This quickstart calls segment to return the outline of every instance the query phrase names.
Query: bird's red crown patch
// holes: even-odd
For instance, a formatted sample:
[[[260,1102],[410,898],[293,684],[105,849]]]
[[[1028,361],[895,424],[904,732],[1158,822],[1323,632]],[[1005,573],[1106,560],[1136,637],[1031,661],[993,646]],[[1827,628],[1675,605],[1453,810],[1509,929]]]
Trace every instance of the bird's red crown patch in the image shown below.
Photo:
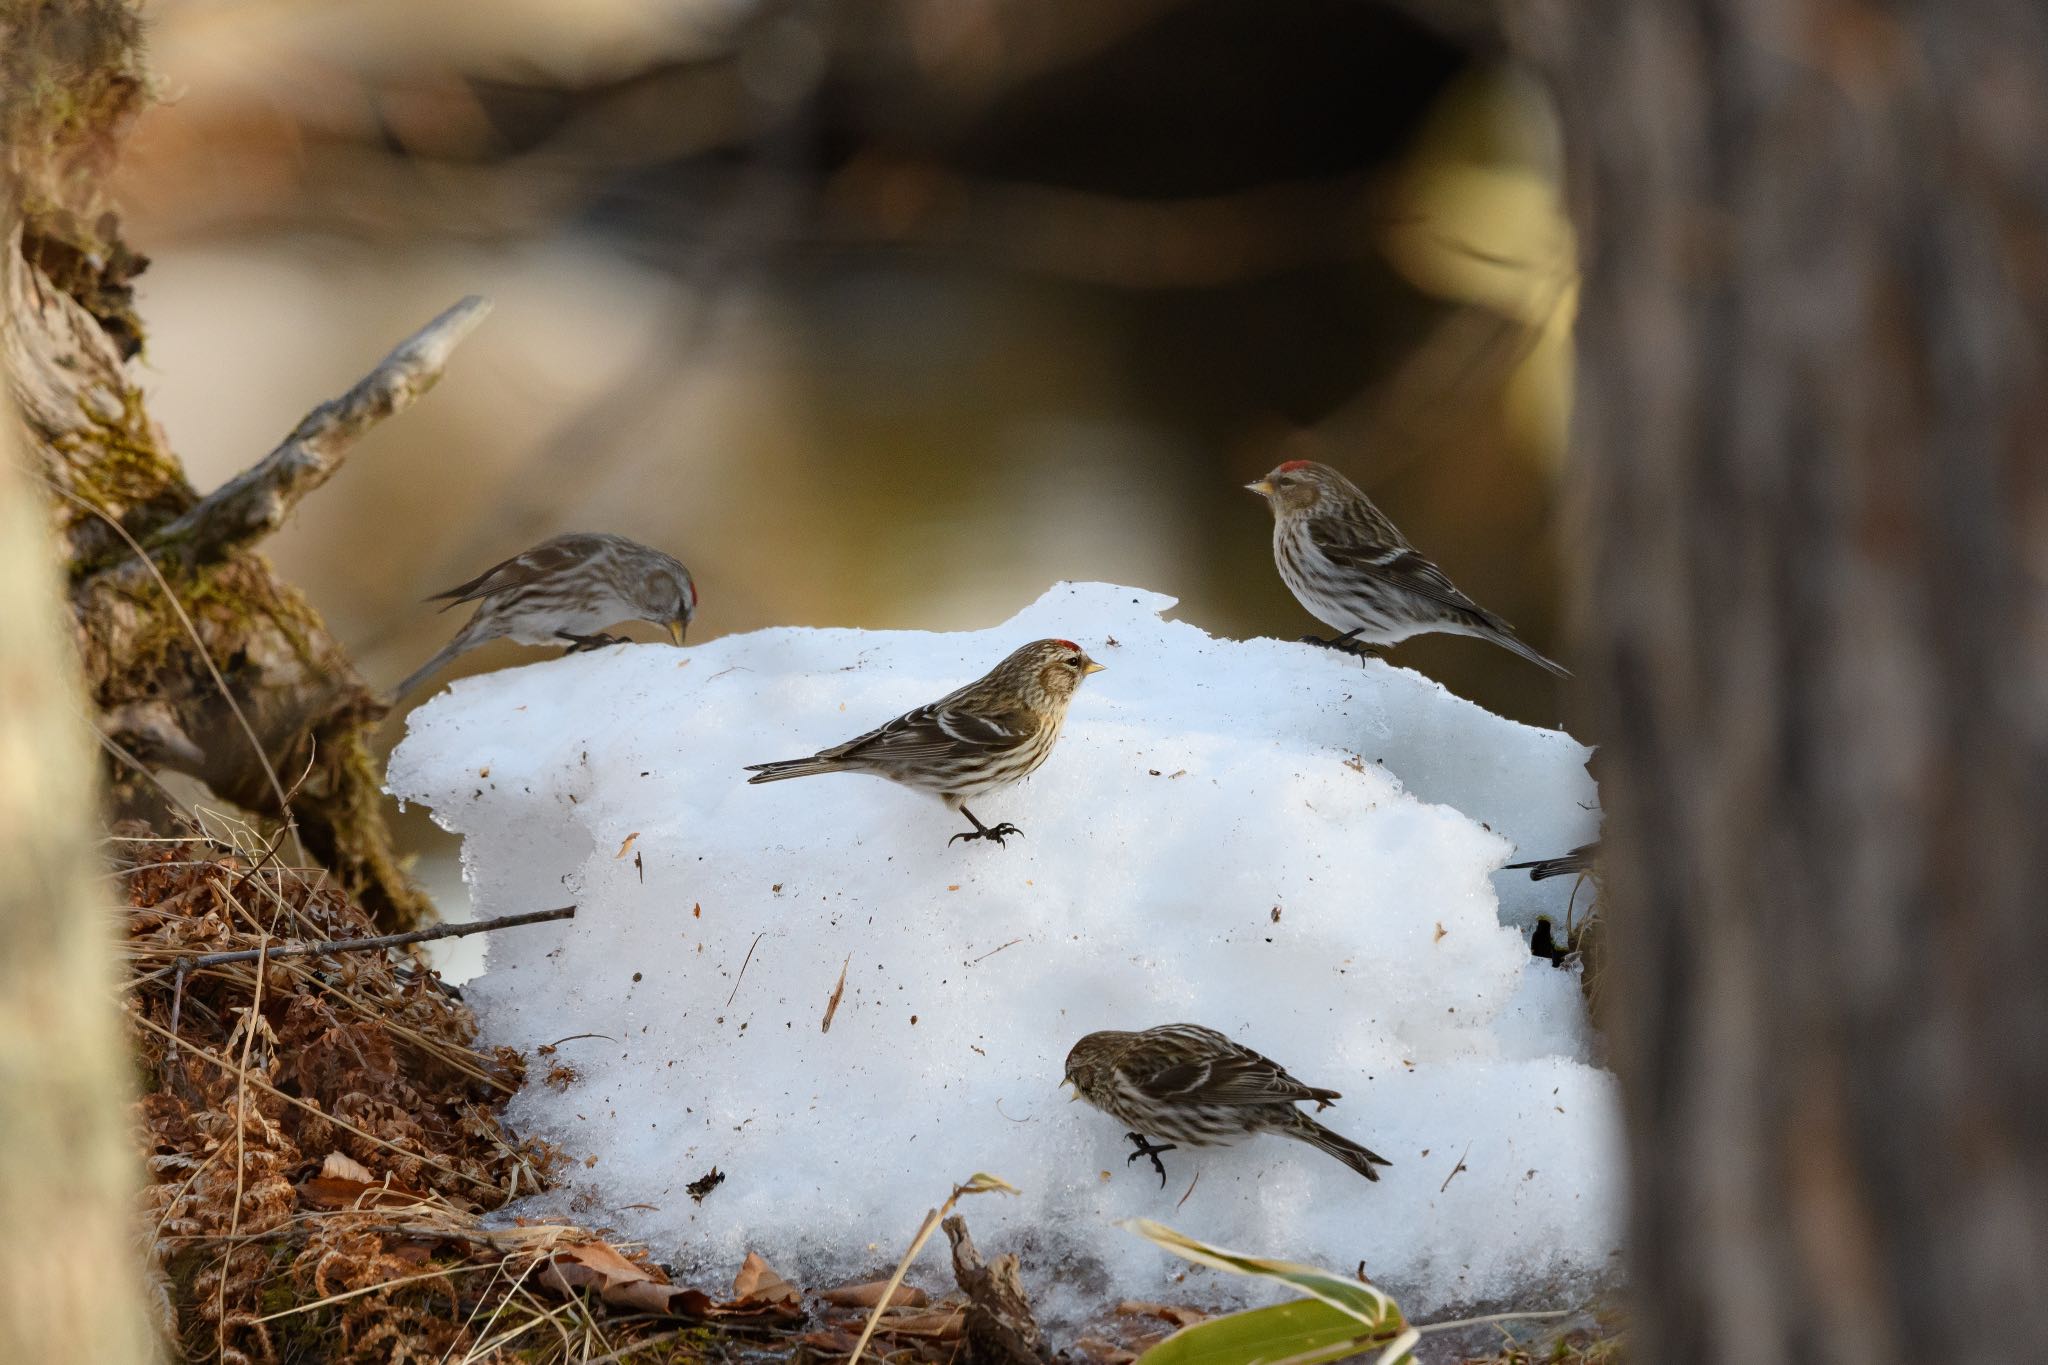
[[[1303,459],[1293,459],[1281,464],[1276,472],[1291,472],[1307,468],[1310,462]]]
[[[1073,641],[1062,639],[1055,639],[1052,643],[1065,649],[1078,651],[1080,647]]]

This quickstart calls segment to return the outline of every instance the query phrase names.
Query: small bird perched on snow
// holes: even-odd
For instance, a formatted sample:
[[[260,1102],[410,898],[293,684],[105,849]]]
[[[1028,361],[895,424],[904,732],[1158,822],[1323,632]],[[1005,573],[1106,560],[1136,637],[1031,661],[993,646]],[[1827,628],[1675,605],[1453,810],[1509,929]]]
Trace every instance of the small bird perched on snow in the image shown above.
[[[1268,1058],[1207,1027],[1182,1023],[1162,1025],[1139,1032],[1101,1031],[1084,1036],[1066,1057],[1065,1078],[1079,1097],[1133,1129],[1127,1136],[1137,1147],[1126,1163],[1148,1155],[1165,1185],[1166,1173],[1158,1154],[1183,1143],[1195,1147],[1229,1145],[1256,1133],[1274,1133],[1307,1143],[1337,1158],[1367,1179],[1377,1181],[1375,1166],[1391,1166],[1387,1160],[1324,1126],[1294,1105],[1312,1099],[1319,1111],[1340,1097],[1339,1092],[1307,1086]],[[1168,1144],[1153,1145],[1147,1136],[1171,1138]]]
[[[400,697],[458,655],[500,637],[531,645],[567,643],[571,653],[625,642],[625,638],[596,633],[624,620],[643,620],[664,626],[679,646],[697,607],[698,595],[689,571],[677,559],[622,536],[605,533],[567,533],[547,540],[426,601],[447,600],[444,611],[466,601],[481,602],[473,617],[445,647],[398,686]]]
[[[1246,488],[1267,498],[1274,516],[1274,557],[1283,580],[1309,613],[1343,634],[1323,644],[1341,646],[1355,640],[1368,645],[1391,645],[1417,634],[1441,631],[1489,640],[1563,677],[1569,672],[1521,641],[1503,619],[1481,607],[1457,589],[1439,568],[1416,552],[1388,518],[1343,474],[1315,461],[1289,460]]]
[[[1599,853],[1599,840],[1578,847],[1563,855],[1547,859],[1507,864],[1503,870],[1516,870],[1527,869],[1532,880],[1539,880],[1562,875],[1583,875],[1592,871]]]
[[[1069,702],[1084,677],[1103,668],[1071,641],[1047,638],[1020,647],[980,679],[851,740],[806,758],[748,766],[750,785],[831,772],[867,773],[940,796],[947,806],[966,816],[974,827],[948,841],[990,839],[1001,846],[1008,835],[1022,833],[1014,824],[984,825],[963,803],[1021,780],[1045,762],[1059,734]]]

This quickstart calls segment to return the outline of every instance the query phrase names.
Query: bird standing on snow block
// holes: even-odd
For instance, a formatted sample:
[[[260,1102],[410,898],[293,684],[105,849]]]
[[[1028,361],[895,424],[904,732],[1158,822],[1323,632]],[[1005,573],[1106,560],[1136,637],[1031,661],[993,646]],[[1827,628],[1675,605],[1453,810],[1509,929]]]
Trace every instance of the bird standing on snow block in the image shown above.
[[[554,537],[496,565],[471,580],[425,600],[447,600],[444,611],[466,601],[480,601],[477,611],[452,641],[397,687],[400,697],[458,655],[501,637],[532,646],[566,642],[571,653],[628,641],[597,632],[625,620],[643,620],[664,626],[679,646],[697,607],[698,595],[688,570],[677,559],[622,536],[603,533],[570,533]]]
[[[1266,1057],[1207,1027],[1184,1023],[1159,1026],[1139,1032],[1101,1031],[1084,1036],[1069,1052],[1063,1083],[1073,1084],[1077,1097],[1132,1127],[1127,1137],[1137,1147],[1126,1163],[1148,1156],[1165,1186],[1166,1173],[1158,1154],[1184,1143],[1193,1147],[1230,1145],[1257,1133],[1274,1133],[1306,1143],[1338,1159],[1369,1180],[1379,1180],[1374,1166],[1391,1166],[1389,1161],[1327,1128],[1294,1106],[1300,1101],[1314,1100],[1319,1111],[1340,1097],[1339,1092],[1307,1086]],[[1173,1139],[1162,1146],[1150,1143],[1149,1136]]]
[[[1279,572],[1292,593],[1312,615],[1343,634],[1319,644],[1343,646],[1355,640],[1366,645],[1391,645],[1417,634],[1439,631],[1485,639],[1559,675],[1569,676],[1568,671],[1521,641],[1502,618],[1482,608],[1455,587],[1438,567],[1416,552],[1397,529],[1356,486],[1336,470],[1314,461],[1290,460],[1246,488],[1267,498],[1274,516],[1274,553]]]
[[[750,785],[831,772],[867,773],[936,795],[974,825],[947,841],[991,839],[1001,846],[1008,835],[1022,833],[1013,823],[985,826],[963,803],[1021,780],[1046,761],[1058,736],[1071,698],[1084,677],[1103,668],[1070,640],[1048,639],[1021,646],[984,676],[939,700],[906,713],[869,732],[807,758],[750,765]]]

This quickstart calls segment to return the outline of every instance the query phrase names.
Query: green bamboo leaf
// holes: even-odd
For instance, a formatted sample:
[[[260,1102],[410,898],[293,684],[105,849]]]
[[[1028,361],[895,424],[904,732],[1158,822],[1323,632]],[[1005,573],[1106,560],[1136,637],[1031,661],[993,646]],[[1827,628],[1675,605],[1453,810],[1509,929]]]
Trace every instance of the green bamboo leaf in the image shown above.
[[[1324,1303],[1391,1340],[1406,1330],[1407,1324],[1397,1304],[1385,1293],[1352,1277],[1306,1265],[1245,1255],[1214,1247],[1149,1219],[1131,1219],[1123,1225],[1164,1249],[1196,1263],[1235,1273],[1277,1281]]]
[[[1317,1299],[1300,1299],[1219,1317],[1185,1327],[1143,1353],[1135,1365],[1318,1365],[1395,1343],[1404,1332],[1365,1326],[1354,1316]]]

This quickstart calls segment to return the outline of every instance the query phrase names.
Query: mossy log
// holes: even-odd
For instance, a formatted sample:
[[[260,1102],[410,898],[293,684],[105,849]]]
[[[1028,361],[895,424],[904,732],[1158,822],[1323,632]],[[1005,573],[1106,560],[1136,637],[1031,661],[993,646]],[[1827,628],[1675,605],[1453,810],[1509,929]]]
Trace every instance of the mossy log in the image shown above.
[[[126,245],[103,190],[127,128],[149,97],[134,9],[114,0],[61,0],[56,3],[0,3],[0,74],[10,191],[0,263],[0,355],[19,414],[30,474],[40,476],[66,575],[87,696],[109,751],[109,785],[117,812],[162,820],[170,811],[154,773],[167,770],[195,777],[220,798],[263,818],[293,823],[304,847],[389,929],[412,928],[431,908],[395,860],[367,736],[387,711],[303,596],[279,578],[254,547],[331,474],[356,438],[433,386],[453,347],[487,311],[483,300],[464,300],[399,347],[344,396],[315,408],[266,459],[205,497],[187,479],[129,370],[146,338],[129,283],[148,263]]]

